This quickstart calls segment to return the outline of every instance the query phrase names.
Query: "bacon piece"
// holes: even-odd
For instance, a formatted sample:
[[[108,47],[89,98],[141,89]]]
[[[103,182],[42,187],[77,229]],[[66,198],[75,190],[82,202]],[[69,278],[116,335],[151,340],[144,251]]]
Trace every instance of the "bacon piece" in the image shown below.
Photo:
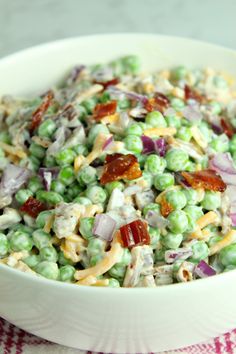
[[[190,186],[195,189],[202,188],[206,190],[209,190],[223,192],[225,191],[227,186],[226,185],[223,181],[221,177],[213,170],[207,169],[209,170],[203,170],[195,172],[183,172],[181,173],[182,175]]]
[[[161,204],[160,202],[161,208],[161,213],[163,217],[167,217],[174,209],[172,205],[169,203],[167,201],[165,197],[164,196],[161,200]]]
[[[185,85],[184,89],[185,95],[185,99],[187,100],[189,99],[193,99],[201,103],[204,99],[204,97],[199,93],[190,87],[191,86]]]
[[[43,203],[36,199],[32,197],[29,197],[23,205],[21,206],[20,211],[24,212],[34,218],[36,218],[41,211],[47,210],[47,206]]]
[[[223,130],[224,133],[230,138],[232,138],[233,134],[234,136],[235,131],[234,127],[230,124],[231,123],[227,121],[223,118],[221,118],[221,126]]]
[[[124,247],[130,248],[139,245],[149,245],[150,243],[150,236],[147,230],[147,224],[145,223],[141,220],[136,220],[132,222],[121,227],[120,230],[122,242]]]
[[[154,93],[154,97],[149,99],[148,101],[144,106],[146,110],[150,112],[155,111],[160,111],[162,112],[169,107],[170,102],[167,96],[159,92]]]
[[[98,121],[102,119],[103,117],[114,114],[116,111],[117,106],[117,102],[115,101],[111,101],[107,103],[105,103],[97,104],[94,109],[94,119]]]
[[[112,155],[107,155],[104,167],[104,171],[102,176],[99,182],[103,185],[109,182],[110,182],[122,179],[132,180],[137,178],[141,176],[142,174],[137,159],[134,155],[130,154],[125,155],[117,153]]]
[[[110,86],[114,86],[118,84],[120,82],[119,78],[114,78],[105,82],[99,81],[94,81],[94,84],[98,84],[103,86],[104,90],[108,87]]]
[[[43,116],[51,104],[54,97],[54,95],[52,91],[49,91],[44,98],[43,101],[37,109],[33,112],[32,117],[31,123],[29,129],[31,133],[39,126],[42,120]]]

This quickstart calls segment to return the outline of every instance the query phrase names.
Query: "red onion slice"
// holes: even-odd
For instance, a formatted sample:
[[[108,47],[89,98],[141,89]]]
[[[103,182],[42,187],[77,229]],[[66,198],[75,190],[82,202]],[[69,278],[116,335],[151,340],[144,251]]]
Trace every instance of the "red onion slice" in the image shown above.
[[[31,171],[29,171],[29,170],[12,164],[8,164],[3,173],[0,185],[0,194],[3,196],[7,195],[10,196],[14,194],[22,185],[26,183],[28,179],[31,175]]]
[[[105,142],[102,148],[102,150],[105,150],[109,148],[113,142],[114,140],[113,141],[113,136],[110,136]]]
[[[66,128],[63,126],[61,126],[56,132],[55,137],[55,141],[49,147],[47,151],[47,155],[50,156],[50,155],[54,155],[61,149],[65,142],[66,136]]]
[[[180,249],[172,250],[167,250],[165,253],[165,259],[166,263],[170,264],[173,263],[177,260],[185,260],[192,256],[193,253],[191,249],[185,248],[178,248]]]
[[[163,217],[157,212],[153,210],[149,210],[146,215],[145,218],[145,219],[151,227],[157,227],[161,229],[165,228],[168,224],[168,220]]]
[[[164,138],[161,138],[154,141],[155,150],[161,157],[165,156],[167,148],[167,146],[166,142]]]
[[[203,260],[202,259],[194,269],[194,274],[201,278],[204,278],[215,275],[216,273],[216,271]]]
[[[182,113],[184,117],[185,118],[191,122],[195,122],[200,120],[202,119],[202,115],[199,109],[199,106],[197,105],[189,105],[185,107],[184,107],[182,111]]]
[[[143,144],[143,149],[142,153],[145,154],[149,154],[155,151],[155,146],[154,142],[150,137],[143,135],[141,137]]]
[[[112,97],[113,98],[118,98],[118,99],[124,96],[129,99],[132,100],[134,100],[142,103],[143,104],[147,103],[148,102],[148,98],[145,96],[140,94],[134,93],[136,92],[122,90],[114,86],[109,86],[107,90]]]
[[[93,234],[98,237],[106,241],[111,241],[113,236],[113,234],[116,228],[116,221],[110,216],[106,214],[97,214],[95,218],[95,221],[93,229]]]

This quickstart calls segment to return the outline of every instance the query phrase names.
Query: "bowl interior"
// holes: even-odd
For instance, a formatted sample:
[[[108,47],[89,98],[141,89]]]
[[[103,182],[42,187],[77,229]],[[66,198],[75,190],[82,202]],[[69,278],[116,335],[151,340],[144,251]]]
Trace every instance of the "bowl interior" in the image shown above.
[[[210,66],[214,68],[226,71],[236,76],[236,53],[232,50],[202,42],[181,38],[155,35],[141,34],[112,34],[108,35],[97,35],[67,39],[37,46],[9,56],[0,60],[0,95],[4,94],[23,95],[36,93],[40,93],[54,85],[63,78],[70,68],[77,64],[88,64],[105,62],[123,55],[132,54],[136,54],[140,56],[144,70],[155,70],[181,64],[191,67],[203,67]]]

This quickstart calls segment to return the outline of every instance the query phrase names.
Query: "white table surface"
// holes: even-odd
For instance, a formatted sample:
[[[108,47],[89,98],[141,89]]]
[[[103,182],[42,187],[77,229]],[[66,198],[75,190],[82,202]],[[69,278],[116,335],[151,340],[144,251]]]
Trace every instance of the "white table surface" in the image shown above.
[[[71,36],[95,33],[128,32],[151,32],[195,38],[221,44],[236,49],[236,0],[0,0],[0,57],[27,47],[47,41]]]

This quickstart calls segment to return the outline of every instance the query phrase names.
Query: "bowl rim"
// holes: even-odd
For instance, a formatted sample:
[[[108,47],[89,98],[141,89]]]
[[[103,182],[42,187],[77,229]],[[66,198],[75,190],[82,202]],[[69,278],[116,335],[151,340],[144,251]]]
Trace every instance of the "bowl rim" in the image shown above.
[[[185,288],[194,289],[195,286],[199,286],[199,282],[202,284],[210,284],[225,279],[227,279],[236,273],[236,269],[225,272],[209,277],[187,282],[183,282],[153,287],[143,287],[129,288],[119,287],[121,288],[103,287],[88,286],[86,285],[80,286],[75,283],[68,283],[45,278],[36,273],[36,275],[24,272],[4,264],[0,263],[0,271],[7,272],[11,275],[17,276],[23,280],[29,280],[44,285],[57,287],[59,289],[63,288],[70,289],[78,289],[76,291],[80,291],[107,292],[119,292],[119,295],[123,294],[127,295],[127,291],[132,291],[132,293],[149,292],[165,292],[166,289],[175,291],[180,288],[181,289]],[[64,44],[82,39],[83,40],[104,37],[102,38],[126,37],[135,38],[142,37],[172,40],[175,41],[184,41],[210,47],[210,48],[222,50],[228,53],[236,56],[236,50],[225,46],[206,41],[179,36],[161,34],[137,32],[115,32],[113,33],[104,33],[65,37],[57,40],[43,42],[34,46],[30,46],[9,54],[0,58],[0,65],[8,62],[17,60],[29,54],[37,54],[37,52],[49,48],[60,46]]]

